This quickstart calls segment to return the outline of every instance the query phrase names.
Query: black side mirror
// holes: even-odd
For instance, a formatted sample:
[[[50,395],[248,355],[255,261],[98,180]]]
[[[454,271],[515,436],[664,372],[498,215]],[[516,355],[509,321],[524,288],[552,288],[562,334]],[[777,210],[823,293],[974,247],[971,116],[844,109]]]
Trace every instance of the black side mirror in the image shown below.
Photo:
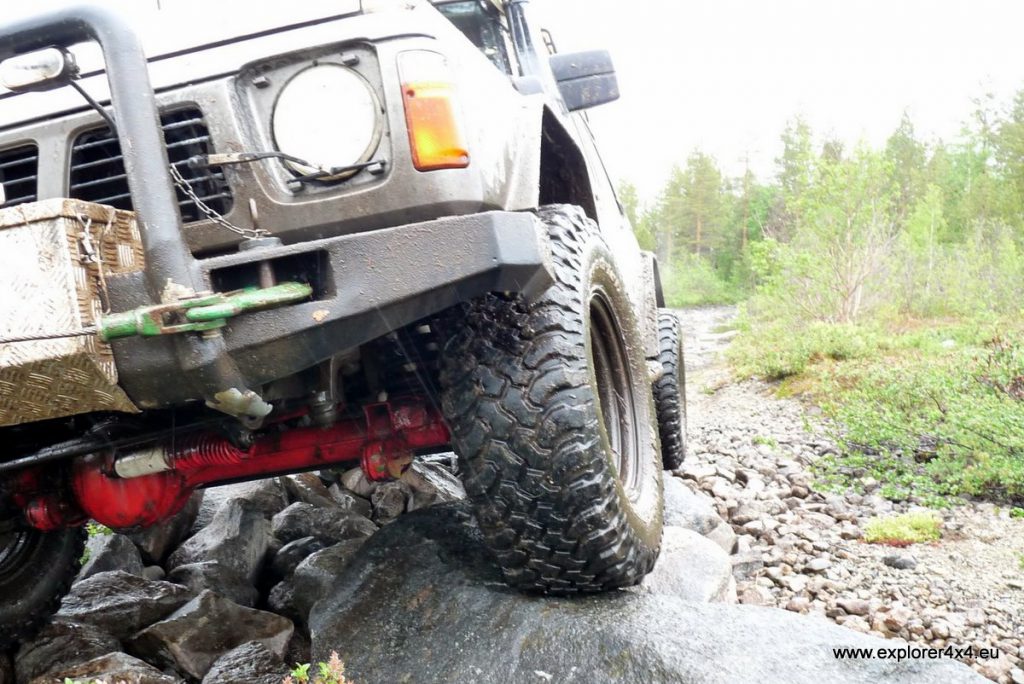
[[[557,54],[550,57],[550,63],[554,76],[569,112],[581,110],[617,100],[620,96],[614,67],[609,52],[604,50],[598,50],[575,53]]]

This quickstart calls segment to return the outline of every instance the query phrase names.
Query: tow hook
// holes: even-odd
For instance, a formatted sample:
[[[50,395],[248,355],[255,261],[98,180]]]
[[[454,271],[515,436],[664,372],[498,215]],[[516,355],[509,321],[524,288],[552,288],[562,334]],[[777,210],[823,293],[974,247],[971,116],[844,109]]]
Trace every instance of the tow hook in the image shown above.
[[[98,334],[101,340],[108,341],[136,336],[149,337],[192,332],[206,332],[225,326],[229,318],[249,312],[267,309],[302,301],[312,296],[312,287],[306,284],[289,282],[266,288],[251,288],[231,293],[218,293],[202,295],[165,304],[143,307],[130,311],[105,316],[99,321]]]

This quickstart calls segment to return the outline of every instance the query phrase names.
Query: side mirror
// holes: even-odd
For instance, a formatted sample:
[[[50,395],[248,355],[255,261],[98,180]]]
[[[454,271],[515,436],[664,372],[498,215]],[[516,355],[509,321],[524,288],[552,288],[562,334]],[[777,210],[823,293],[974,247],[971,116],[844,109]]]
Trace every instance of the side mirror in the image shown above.
[[[558,54],[549,57],[552,71],[566,105],[569,111],[578,111],[617,100],[620,96],[614,67],[609,52],[604,50],[596,50],[576,53]]]

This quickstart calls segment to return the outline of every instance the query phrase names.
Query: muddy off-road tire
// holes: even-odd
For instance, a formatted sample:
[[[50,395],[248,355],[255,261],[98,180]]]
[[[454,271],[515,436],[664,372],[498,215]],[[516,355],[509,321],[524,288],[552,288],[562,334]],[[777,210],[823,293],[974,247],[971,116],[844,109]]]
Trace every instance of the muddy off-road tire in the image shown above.
[[[67,593],[80,567],[87,534],[82,527],[45,533],[34,530],[0,533],[0,653],[14,648],[19,641],[29,638],[58,610],[61,600]]]
[[[658,319],[659,345],[660,351],[659,356],[664,372],[654,383],[653,390],[658,417],[663,466],[667,470],[679,469],[684,461],[686,453],[686,411],[685,372],[682,328],[677,314],[671,310],[660,309]]]
[[[653,567],[662,541],[661,461],[650,379],[637,322],[613,256],[594,223],[577,207],[551,205],[538,212],[551,237],[555,284],[529,307],[520,299],[489,295],[453,310],[441,325],[449,334],[442,356],[442,404],[462,470],[465,487],[486,540],[510,584],[520,589],[550,593],[594,592],[637,584]]]

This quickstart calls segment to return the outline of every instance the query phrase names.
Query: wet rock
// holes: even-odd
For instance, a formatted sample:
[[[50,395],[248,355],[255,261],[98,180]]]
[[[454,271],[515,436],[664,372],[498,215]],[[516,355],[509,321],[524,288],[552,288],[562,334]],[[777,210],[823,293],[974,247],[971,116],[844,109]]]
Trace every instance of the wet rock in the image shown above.
[[[341,542],[313,554],[300,563],[290,579],[294,590],[293,604],[305,623],[314,604],[324,596],[335,584],[338,578],[355,559],[364,545],[365,539],[356,539]]]
[[[279,655],[270,650],[260,642],[250,641],[226,653],[215,661],[203,679],[201,684],[236,684],[244,682],[246,684],[280,684],[289,673],[289,669]]]
[[[98,657],[67,669],[52,673],[52,675],[31,684],[49,684],[70,680],[76,682],[107,682],[111,684],[177,684],[181,679],[163,673],[144,662],[127,654],[117,652]]]
[[[314,536],[307,536],[287,543],[275,554],[271,563],[271,571],[275,577],[281,579],[291,576],[299,564],[312,554],[325,548],[325,544]]]
[[[715,508],[713,499],[704,493],[693,491],[677,477],[665,477],[664,481],[665,503],[665,525],[688,529],[702,535],[706,535],[723,523]]]
[[[350,491],[363,498],[369,499],[376,488],[377,484],[368,480],[361,468],[356,467],[349,470],[342,474],[340,481],[341,485]]]
[[[706,535],[708,539],[715,543],[727,553],[731,553],[735,550],[737,541],[737,535],[728,523],[722,522],[713,529]]]
[[[412,496],[408,506],[409,512],[440,503],[447,503],[464,499],[466,495],[460,480],[451,473],[447,468],[436,462],[427,462],[415,460],[399,480],[410,488]]]
[[[128,534],[139,550],[145,563],[152,565],[160,565],[166,558],[168,554],[190,535],[200,511],[204,496],[204,490],[200,490],[193,493],[183,509],[169,519],[151,527]]]
[[[275,614],[242,607],[207,590],[165,619],[141,631],[128,642],[129,650],[150,662],[175,668],[197,679],[202,679],[217,659],[229,651],[250,641],[258,642],[280,658],[283,654],[294,629],[291,621]]]
[[[291,502],[301,502],[322,507],[332,507],[338,505],[318,475],[309,472],[288,476],[281,479]]]
[[[68,621],[91,624],[105,630],[119,639],[123,639],[142,628],[159,620],[176,610],[192,599],[193,595],[188,589],[172,583],[150,581],[135,575],[116,571],[97,574],[74,585],[70,593],[64,599],[58,616]]]
[[[299,502],[289,506],[274,517],[272,523],[272,535],[283,544],[311,536],[316,538],[327,544],[334,544],[348,539],[361,538],[371,535],[378,528],[373,522],[351,511],[346,512],[338,508],[322,508]]]
[[[343,510],[353,512],[367,518],[372,517],[372,507],[369,500],[360,496],[338,484],[334,484],[329,488],[329,492],[332,498]]]
[[[901,570],[911,570],[916,568],[917,562],[913,556],[906,554],[891,554],[883,557],[882,562],[886,565],[893,568]]]
[[[102,572],[121,571],[136,575],[143,576],[143,564],[139,551],[128,537],[120,534],[95,534],[90,537],[87,543],[86,552],[88,559],[78,574],[77,582]]]
[[[405,511],[412,494],[408,486],[401,482],[386,482],[381,484],[376,488],[371,496],[371,504],[373,508],[373,520],[379,524],[385,524],[396,519]]]
[[[142,575],[145,578],[152,581],[160,581],[166,578],[166,572],[161,566],[147,566],[143,568]]]
[[[733,576],[737,580],[744,580],[752,577],[765,566],[764,562],[760,554],[749,552],[742,554],[737,554],[731,558]]]
[[[210,523],[171,554],[167,563],[169,570],[181,566],[215,560],[243,577],[251,584],[255,584],[270,544],[270,524],[266,517],[262,505],[249,499],[237,498],[228,501],[220,507]]]
[[[823,572],[832,566],[832,562],[828,558],[822,557],[811,559],[805,566],[805,571],[813,573],[821,573]]]
[[[67,669],[94,658],[120,649],[120,643],[114,636],[96,626],[69,622],[62,620],[55,620],[43,628],[35,638],[21,645],[15,659],[15,671],[18,682],[27,682],[55,670]]]
[[[219,561],[206,561],[178,566],[169,573],[168,580],[189,588],[195,596],[208,589],[242,606],[254,607],[259,598],[259,593],[251,583],[234,568],[226,566]]]
[[[729,557],[720,547],[694,531],[677,527],[666,527],[663,536],[661,554],[654,569],[636,590],[652,594],[675,596],[688,601],[736,603],[736,589]]]
[[[247,501],[250,509],[259,511],[268,519],[285,508],[289,504],[286,490],[278,477],[267,479],[206,488],[199,514],[193,528],[194,532],[209,525],[218,511],[231,501]]]
[[[686,602],[676,597],[629,592],[569,599],[535,597],[511,590],[501,582],[501,574],[489,558],[465,508],[448,505],[411,513],[377,533],[335,583],[330,596],[319,602],[311,615],[314,660],[326,660],[331,651],[338,651],[353,681],[422,682],[453,681],[534,681],[523,674],[542,672],[554,681],[613,682],[664,681],[781,681],[819,684],[823,681],[952,682],[982,681],[967,666],[946,660],[893,662],[869,659],[841,660],[831,654],[835,646],[865,647],[900,646],[901,641],[885,641],[845,630],[830,623],[782,611],[743,606]],[[456,647],[438,648],[439,635]]]

